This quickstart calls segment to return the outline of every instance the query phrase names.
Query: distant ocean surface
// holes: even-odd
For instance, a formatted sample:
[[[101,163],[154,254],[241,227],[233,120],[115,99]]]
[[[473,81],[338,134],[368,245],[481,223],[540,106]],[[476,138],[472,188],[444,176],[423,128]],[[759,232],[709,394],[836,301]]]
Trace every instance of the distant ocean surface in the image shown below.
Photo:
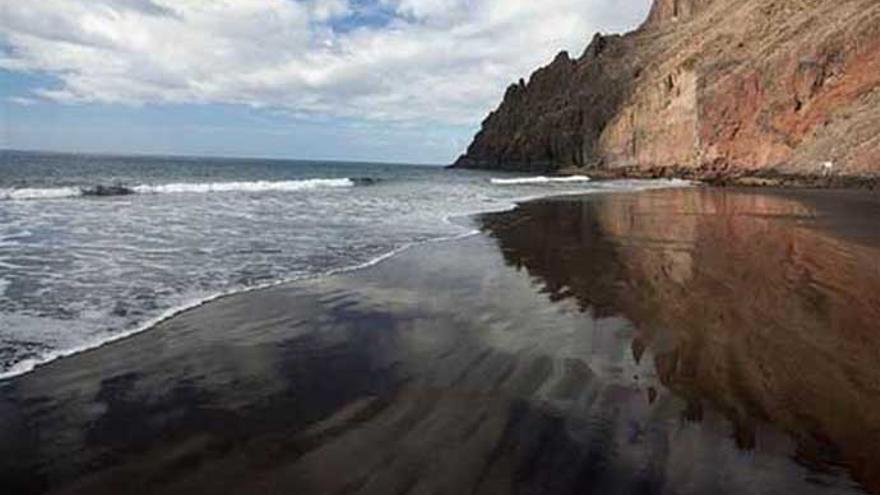
[[[517,200],[548,195],[677,186],[683,183],[659,181],[590,182],[586,177],[558,179],[442,169],[438,167],[375,164],[245,159],[107,156],[0,151],[0,379],[26,372],[36,365],[140,331],[176,312],[223,294],[370,265],[410,245],[469,234],[467,223],[449,221],[456,216],[510,208]]]

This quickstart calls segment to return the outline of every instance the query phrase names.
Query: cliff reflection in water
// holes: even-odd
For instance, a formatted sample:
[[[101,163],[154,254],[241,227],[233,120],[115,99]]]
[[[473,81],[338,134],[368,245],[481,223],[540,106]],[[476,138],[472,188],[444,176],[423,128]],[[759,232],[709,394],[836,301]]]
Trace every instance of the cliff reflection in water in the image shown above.
[[[597,197],[586,201],[557,200],[523,205],[516,214],[483,217],[484,228],[496,239],[508,264],[526,269],[542,285],[552,300],[574,298],[582,309],[600,316],[622,314],[638,328],[631,348],[636,361],[651,353],[660,384],[686,400],[685,418],[700,422],[705,406],[722,412],[733,425],[732,437],[741,449],[750,450],[765,441],[761,428],[769,424],[790,434],[796,442],[795,460],[820,471],[840,463],[873,492],[880,489],[880,249],[868,242],[851,242],[817,228],[816,212],[807,204],[787,197],[718,191],[685,190]],[[645,392],[652,400],[657,394],[655,386],[645,385]]]

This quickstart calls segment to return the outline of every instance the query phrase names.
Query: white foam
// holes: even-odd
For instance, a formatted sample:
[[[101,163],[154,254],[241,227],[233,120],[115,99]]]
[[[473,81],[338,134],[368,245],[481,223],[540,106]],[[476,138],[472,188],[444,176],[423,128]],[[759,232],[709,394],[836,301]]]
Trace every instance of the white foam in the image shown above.
[[[57,188],[31,188],[9,189],[0,189],[0,200],[19,200],[42,199],[55,199],[82,196],[82,189],[75,187],[59,187]]]
[[[283,278],[275,281],[244,288],[239,288],[218,292],[204,297],[193,299],[183,304],[168,309],[156,317],[140,325],[110,335],[92,339],[79,345],[62,349],[57,349],[44,353],[38,357],[24,359],[16,363],[6,371],[0,372],[0,381],[28,373],[39,367],[50,363],[59,359],[99,348],[117,341],[125,339],[148,330],[171,318],[208,303],[226,297],[271,288],[309,278],[333,275],[362,269],[374,266],[420,243],[407,243],[365,262],[352,266],[333,269],[318,274]],[[435,242],[458,238],[459,236],[448,238],[436,239],[428,242]]]
[[[143,194],[190,193],[239,192],[298,191],[325,188],[351,187],[356,184],[350,179],[344,177],[337,179],[311,179],[280,181],[221,182],[211,183],[177,183],[154,185],[140,185],[131,189],[136,193]]]
[[[537,176],[535,177],[507,178],[491,178],[490,183],[498,185],[522,185],[535,184],[558,183],[565,183],[588,182],[592,179],[586,176],[576,176],[554,177]]]
[[[138,194],[210,193],[239,192],[277,192],[311,190],[322,188],[339,188],[355,186],[355,182],[348,178],[318,178],[310,179],[279,181],[241,181],[237,182],[185,183],[155,184],[157,185],[144,184],[133,187],[129,191]],[[78,187],[58,187],[56,188],[12,188],[0,189],[0,200],[38,200],[72,198],[88,195],[91,189]]]
[[[4,372],[0,372],[0,381],[30,372],[39,367],[59,359],[101,347],[151,329],[160,323],[180,314],[213,301],[233,295],[261,290],[286,284],[307,278],[326,276],[360,270],[377,265],[411,248],[422,244],[442,242],[466,238],[479,234],[480,230],[472,229],[456,235],[441,237],[424,241],[406,243],[365,262],[351,266],[332,269],[321,273],[282,278],[278,280],[245,288],[235,288],[192,300],[179,306],[169,308],[157,317],[135,327],[107,336],[106,334],[77,346],[47,352],[36,358],[29,358],[18,362]],[[671,179],[669,180],[630,180],[601,182],[606,187],[580,191],[550,192],[512,199],[508,204],[499,204],[475,211],[444,216],[442,222],[464,228],[463,225],[454,224],[452,219],[474,215],[511,210],[522,202],[559,196],[578,195],[592,193],[633,192],[656,189],[687,187],[694,185],[691,181]]]
[[[520,196],[512,199],[507,203],[481,209],[446,215],[443,219],[443,223],[460,226],[453,219],[464,218],[477,215],[510,211],[516,208],[518,204],[544,199],[559,197],[577,196],[593,194],[606,194],[616,192],[623,193],[667,189],[685,188],[695,186],[700,182],[674,178],[672,179],[627,179],[598,182],[593,182],[589,189],[579,190],[554,191],[548,190],[537,194],[526,196]],[[466,237],[477,234],[480,230],[474,230],[455,238]]]

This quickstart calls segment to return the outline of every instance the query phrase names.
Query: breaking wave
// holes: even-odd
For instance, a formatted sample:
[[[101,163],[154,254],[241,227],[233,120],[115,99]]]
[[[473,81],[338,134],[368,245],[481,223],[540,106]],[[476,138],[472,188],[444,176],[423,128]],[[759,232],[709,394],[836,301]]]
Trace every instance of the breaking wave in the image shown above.
[[[205,183],[194,183],[144,184],[131,187],[122,185],[98,185],[87,187],[73,187],[0,189],[0,200],[27,200],[56,199],[95,196],[120,196],[136,194],[212,193],[237,192],[283,192],[311,190],[325,188],[341,188],[375,184],[378,180],[370,178],[317,178],[310,179],[279,181],[217,182]]]
[[[592,179],[586,176],[576,176],[554,177],[537,176],[535,177],[507,178],[494,178],[490,179],[490,183],[498,185],[528,185],[552,183],[563,183],[588,182]]]

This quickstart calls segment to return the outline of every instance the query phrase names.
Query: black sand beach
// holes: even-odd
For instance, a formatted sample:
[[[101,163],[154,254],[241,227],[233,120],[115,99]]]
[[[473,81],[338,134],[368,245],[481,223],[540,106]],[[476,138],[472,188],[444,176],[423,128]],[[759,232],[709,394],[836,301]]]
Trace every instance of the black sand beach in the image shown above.
[[[467,239],[417,246],[371,268],[224,298],[190,311],[136,336],[56,362],[0,384],[0,485],[4,493],[372,493],[835,494],[880,492],[880,199],[870,193],[741,191],[695,188],[550,199],[523,204],[514,211],[471,218],[482,233]]]

